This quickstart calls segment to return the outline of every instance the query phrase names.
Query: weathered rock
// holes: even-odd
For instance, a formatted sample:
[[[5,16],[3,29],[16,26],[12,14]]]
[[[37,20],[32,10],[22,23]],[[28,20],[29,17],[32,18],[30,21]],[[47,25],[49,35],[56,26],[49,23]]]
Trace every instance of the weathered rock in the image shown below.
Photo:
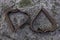
[[[9,29],[9,26],[8,27],[6,21],[4,21],[4,16],[3,15],[4,13],[1,13],[2,11],[1,9],[2,7],[0,7],[0,9],[1,10],[0,13],[2,17],[1,17],[2,18],[0,22],[1,23],[1,27],[0,27],[0,34],[5,34],[5,36],[0,35],[0,40],[13,40],[14,39],[14,40],[60,40],[60,36],[59,35],[60,35],[60,31],[58,31],[58,29],[56,31],[53,32],[49,32],[49,33],[35,33],[31,31],[29,28],[29,25],[25,25],[23,29],[18,29],[18,31],[15,33],[14,32],[11,32],[11,30]],[[53,14],[50,13],[51,15],[54,15],[55,14],[55,16],[53,16],[56,19],[57,23],[59,25],[58,27],[60,28],[60,5],[59,4],[60,4],[60,0],[34,0],[32,1],[33,5],[32,6],[26,6],[26,7],[19,8],[20,10],[27,12],[28,14],[30,14],[31,18],[32,21],[39,11],[41,9],[42,6],[47,9],[48,11],[51,11]],[[6,5],[9,5],[10,6],[14,4],[13,2],[9,2],[12,1],[12,0],[0,0],[0,6],[1,6],[2,3],[6,3]],[[42,22],[41,24],[42,25],[42,23],[49,24],[48,26],[50,26],[50,24],[47,19],[44,17],[44,15],[43,16],[41,16],[42,18],[45,18],[40,20]],[[21,19],[25,19],[25,17],[23,16],[21,17],[22,14],[16,14],[17,17],[16,17],[18,21],[17,22],[19,22],[20,18],[21,17]],[[15,14],[14,15],[12,15],[10,17],[12,21],[15,16],[14,16]],[[11,38],[6,37],[6,35],[9,35]],[[56,5],[55,5],[55,2],[57,2]],[[53,9],[54,7],[55,6],[55,9]],[[17,18],[18,16],[19,15],[19,18]],[[38,20],[40,17],[38,17]],[[39,21],[36,22],[39,23]],[[15,2],[15,0],[13,0]],[[46,21],[44,19],[46,19]],[[43,20],[44,22],[42,22]],[[18,2],[19,0],[17,1]],[[15,4],[18,5],[18,4]],[[16,20],[14,21],[15,22]],[[10,39],[13,38],[13,39]],[[53,11],[55,11],[53,12]],[[56,14],[55,14],[56,13]],[[43,27],[44,28],[44,27]]]

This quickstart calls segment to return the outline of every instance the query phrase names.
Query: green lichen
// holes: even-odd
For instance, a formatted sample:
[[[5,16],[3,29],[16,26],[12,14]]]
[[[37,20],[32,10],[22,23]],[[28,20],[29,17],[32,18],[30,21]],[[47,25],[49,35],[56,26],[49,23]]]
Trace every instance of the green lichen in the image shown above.
[[[31,0],[21,0],[19,3],[19,7],[23,7],[28,6],[32,4]]]

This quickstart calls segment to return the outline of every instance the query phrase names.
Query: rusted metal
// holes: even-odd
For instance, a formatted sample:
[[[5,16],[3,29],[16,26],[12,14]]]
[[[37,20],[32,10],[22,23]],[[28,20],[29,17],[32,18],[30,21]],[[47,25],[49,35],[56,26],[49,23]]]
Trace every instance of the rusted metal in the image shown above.
[[[41,8],[41,9],[37,15],[33,20],[34,21],[31,21],[30,29],[35,32],[48,32],[56,30],[57,26],[56,20],[52,17],[50,16],[48,11],[44,8]],[[38,16],[42,11],[51,23],[52,25],[50,29],[44,30],[43,30],[39,28],[36,30],[34,30],[33,25],[33,23]]]

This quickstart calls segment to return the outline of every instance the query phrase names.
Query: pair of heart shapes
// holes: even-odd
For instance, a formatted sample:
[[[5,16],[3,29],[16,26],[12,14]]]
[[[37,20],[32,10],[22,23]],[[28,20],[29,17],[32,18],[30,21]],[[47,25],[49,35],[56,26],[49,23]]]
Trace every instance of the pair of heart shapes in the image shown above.
[[[52,17],[50,16],[48,11],[44,8],[41,8],[41,9],[37,15],[34,19],[32,19],[34,20],[29,22],[30,28],[32,31],[37,32],[45,32],[52,31],[56,30],[57,26],[56,20]],[[12,31],[16,31],[17,30],[25,24],[28,23],[26,22],[30,20],[30,15],[28,13],[21,11],[18,9],[12,9],[10,10],[5,11],[5,18],[8,23],[8,24],[10,27]],[[52,24],[51,28],[46,30],[41,30],[43,29],[38,28],[38,30],[35,30],[33,27],[33,23],[37,17],[38,17],[41,12],[43,12],[48,19],[51,23]],[[15,28],[9,16],[10,13],[16,13],[19,12],[27,16],[28,16],[27,20],[23,23],[20,25],[16,27],[18,28]]]

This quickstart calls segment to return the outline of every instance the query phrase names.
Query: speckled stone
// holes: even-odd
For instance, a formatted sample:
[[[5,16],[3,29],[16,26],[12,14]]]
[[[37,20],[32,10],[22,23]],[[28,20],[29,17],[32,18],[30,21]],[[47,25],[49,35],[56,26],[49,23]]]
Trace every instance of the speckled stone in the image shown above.
[[[57,29],[54,32],[47,32],[47,33],[35,33],[35,32],[33,32],[32,30],[31,31],[29,27],[30,25],[25,25],[24,28],[20,29],[17,30],[17,32],[14,33],[14,32],[11,31],[8,25],[7,25],[8,23],[4,20],[4,13],[2,13],[1,17],[2,16],[2,19],[1,19],[2,21],[0,21],[1,24],[1,27],[0,27],[0,40],[60,40],[60,31],[59,30],[60,30],[60,5],[59,5],[60,4],[60,0],[34,0],[32,2],[34,4],[32,6],[27,6],[25,7],[24,8],[22,7],[22,8],[19,8],[20,10],[27,12],[28,14],[30,14],[31,18],[32,21],[37,14],[43,5],[44,8],[46,8],[50,12],[50,15],[52,15],[53,17],[56,19],[58,25],[59,25]],[[12,0],[10,0],[8,1],[8,0],[0,0],[0,6],[2,5],[1,3],[6,3],[7,5],[11,6],[12,4],[14,4],[14,3],[10,2],[10,1],[12,1]],[[18,16],[19,15],[19,17],[21,17],[22,14],[15,14],[10,16],[12,21],[15,16],[14,15],[16,15],[17,16],[16,18],[17,18],[18,21],[18,23],[20,18],[17,18]],[[25,19],[25,17],[23,15],[21,19]],[[58,5],[55,4],[56,1]],[[4,10],[1,10],[0,13]],[[15,4],[15,5],[18,5],[18,4]],[[0,9],[3,7],[0,7]],[[15,0],[13,0],[15,2]],[[55,7],[55,9],[53,9]],[[53,11],[55,11],[54,13]],[[53,15],[55,15],[54,17]],[[39,23],[39,21],[37,21]],[[44,23],[43,21],[42,23]],[[40,17],[38,18],[39,19]],[[9,35],[9,36],[6,35]],[[19,0],[17,2],[19,1]],[[56,12],[56,14],[55,13]],[[42,21],[42,19],[41,20]],[[41,25],[43,25],[41,24]],[[11,36],[9,37],[9,36]],[[15,8],[15,7],[14,7]],[[18,7],[17,8],[18,8]],[[53,10],[53,11],[52,10]],[[52,12],[52,13],[51,12]],[[43,16],[44,17],[44,16]],[[46,19],[46,18],[45,18]],[[44,20],[44,19],[43,19]],[[16,21],[16,20],[15,20]],[[47,20],[46,20],[47,21]],[[48,22],[47,22],[48,23]]]

